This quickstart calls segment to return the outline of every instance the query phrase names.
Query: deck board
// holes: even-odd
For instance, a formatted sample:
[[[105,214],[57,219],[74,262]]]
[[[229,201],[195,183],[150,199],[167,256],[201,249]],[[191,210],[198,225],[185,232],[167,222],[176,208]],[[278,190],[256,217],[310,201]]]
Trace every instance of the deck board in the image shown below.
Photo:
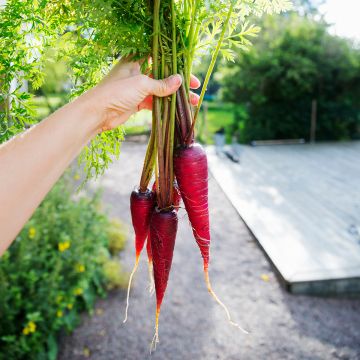
[[[344,284],[344,279],[351,279],[352,290],[360,289],[360,142],[322,144],[259,146],[260,147],[239,146],[240,164],[234,163],[224,157],[217,156],[213,147],[208,147],[209,163],[211,172],[261,245],[287,284],[302,284],[302,288],[306,289],[305,283],[341,280],[341,291],[349,290]]]

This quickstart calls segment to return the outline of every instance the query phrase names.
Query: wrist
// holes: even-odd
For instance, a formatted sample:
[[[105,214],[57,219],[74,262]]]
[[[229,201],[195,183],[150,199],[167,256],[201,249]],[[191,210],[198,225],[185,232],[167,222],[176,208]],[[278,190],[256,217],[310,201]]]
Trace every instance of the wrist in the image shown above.
[[[95,88],[89,90],[80,96],[73,102],[75,107],[79,109],[81,112],[83,120],[83,124],[88,132],[92,135],[90,136],[93,137],[101,132],[103,127],[102,119],[103,109],[101,102],[99,98],[97,98]]]

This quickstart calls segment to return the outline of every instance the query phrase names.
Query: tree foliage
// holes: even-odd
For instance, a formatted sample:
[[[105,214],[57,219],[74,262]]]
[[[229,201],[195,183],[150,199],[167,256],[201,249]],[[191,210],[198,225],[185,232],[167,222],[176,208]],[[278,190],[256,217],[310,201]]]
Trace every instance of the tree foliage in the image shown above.
[[[269,17],[264,22],[264,36],[258,39],[249,52],[239,54],[239,62],[232,64],[226,68],[223,82],[225,99],[237,103],[246,103],[249,115],[244,124],[242,139],[248,141],[255,139],[308,138],[309,134],[312,101],[316,99],[318,107],[317,138],[322,140],[347,139],[359,136],[360,114],[360,51],[346,40],[328,34],[326,24],[294,15],[287,17]]]

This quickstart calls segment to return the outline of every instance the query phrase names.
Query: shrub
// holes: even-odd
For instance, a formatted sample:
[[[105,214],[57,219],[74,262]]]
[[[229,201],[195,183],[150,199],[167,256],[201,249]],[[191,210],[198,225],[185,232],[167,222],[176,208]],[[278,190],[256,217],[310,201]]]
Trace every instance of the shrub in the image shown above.
[[[110,290],[117,288],[125,288],[128,284],[128,277],[124,272],[122,267],[119,261],[115,260],[107,259],[105,262],[103,267],[104,275],[107,281],[105,282],[107,283],[106,287],[109,291]]]
[[[99,196],[81,197],[76,201],[72,200],[72,185],[68,180],[62,179],[49,194],[18,236],[13,244],[0,260],[0,360],[35,359],[55,359],[57,352],[56,336],[61,328],[70,331],[77,325],[79,311],[86,309],[91,312],[96,295],[104,295],[107,284],[104,269],[108,267],[109,259],[108,243],[110,236],[114,237],[119,228],[111,227],[108,218],[99,211]],[[113,276],[110,280],[119,285],[119,280]]]
[[[117,220],[113,219],[110,224],[108,228],[109,248],[110,251],[112,255],[116,255],[116,254],[124,249],[126,242],[126,241],[128,234],[128,230],[126,226],[122,223]]]
[[[316,139],[321,140],[334,140],[355,139],[360,137],[360,83],[359,79],[360,59],[360,49],[347,40],[329,34],[327,25],[309,18],[303,18],[294,14],[281,17],[268,17],[263,21],[264,35],[255,41],[254,46],[249,52],[239,54],[239,60],[222,68],[222,90],[225,101],[246,105],[249,116],[243,120],[243,127],[240,137],[241,141],[248,142],[252,140],[267,139],[302,138],[309,139],[312,101],[317,100],[317,122]]]

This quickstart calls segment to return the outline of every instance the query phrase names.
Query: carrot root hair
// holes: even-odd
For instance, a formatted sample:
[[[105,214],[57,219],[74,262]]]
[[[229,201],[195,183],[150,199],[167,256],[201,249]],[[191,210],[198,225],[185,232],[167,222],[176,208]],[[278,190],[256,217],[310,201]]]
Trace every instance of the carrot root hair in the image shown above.
[[[160,310],[160,306],[157,306],[156,312],[155,323],[155,333],[153,337],[152,341],[150,345],[150,354],[154,351],[156,350],[156,346],[158,342],[159,344],[159,320]]]
[[[150,296],[152,296],[154,294],[155,290],[155,286],[153,270],[153,265],[152,260],[149,260],[148,263],[149,282],[149,285],[148,285]]]
[[[204,264],[204,272],[205,280],[207,287],[208,291],[215,300],[224,310],[228,319],[229,323],[233,326],[239,329],[246,334],[249,334],[249,332],[240,326],[240,325],[233,321],[229,311],[225,304],[221,301],[213,290],[210,281],[209,277],[208,266]]]
[[[125,323],[126,322],[128,317],[129,299],[131,286],[133,277],[138,267],[140,255],[140,253],[137,253],[136,256],[135,264],[129,278],[127,293],[126,305],[125,314],[125,319],[124,317],[123,323]]]

